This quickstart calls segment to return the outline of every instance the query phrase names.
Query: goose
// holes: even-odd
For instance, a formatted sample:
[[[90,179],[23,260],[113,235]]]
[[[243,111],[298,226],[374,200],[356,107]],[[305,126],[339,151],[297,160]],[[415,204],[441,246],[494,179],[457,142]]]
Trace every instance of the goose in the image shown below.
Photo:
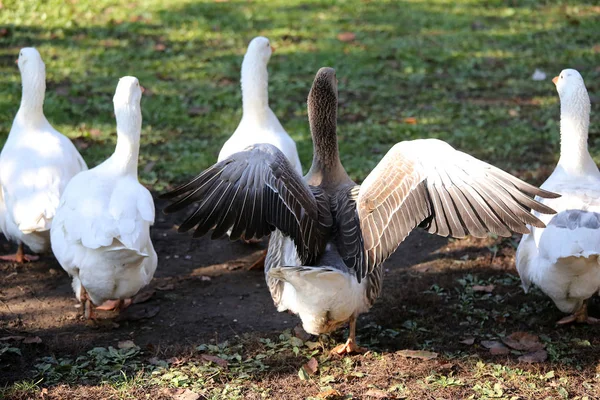
[[[149,191],[139,183],[137,173],[140,135],[142,120],[140,104],[142,91],[137,78],[126,75],[119,80],[113,100],[117,126],[117,143],[113,155],[99,165],[74,177],[65,189],[55,216],[51,231],[52,250],[63,269],[72,277],[72,286],[78,300],[84,304],[84,314],[86,318],[94,318],[92,305],[100,305],[106,309],[113,308],[105,301],[114,300],[117,309],[143,287],[149,284],[157,267],[157,256],[152,244],[149,230],[154,221],[155,211],[153,199]]]
[[[599,321],[587,315],[587,300],[600,291],[600,173],[588,150],[588,134],[590,114],[590,100],[583,79],[577,70],[566,69],[553,79],[560,98],[560,158],[554,171],[540,188],[562,194],[559,199],[538,199],[558,212],[555,216],[533,214],[546,223],[547,228],[531,227],[531,233],[523,236],[516,253],[516,266],[526,293],[533,283],[552,299],[558,309],[570,315],[558,321],[559,324],[578,322],[594,323]]]
[[[195,202],[200,203],[178,229],[183,232],[196,227],[194,236],[202,236],[213,228],[212,239],[218,238],[231,228],[231,238],[261,237],[272,232],[265,267],[266,280],[277,311],[289,311],[300,316],[304,330],[312,334],[328,333],[348,323],[350,328],[347,342],[331,350],[338,354],[364,351],[356,342],[356,322],[359,314],[367,312],[381,293],[384,262],[415,227],[420,226],[432,233],[444,236],[463,237],[470,234],[481,238],[489,232],[508,237],[512,231],[528,232],[526,225],[543,226],[527,209],[531,208],[544,212],[553,212],[550,208],[530,199],[535,195],[550,197],[554,194],[536,188],[488,164],[459,151],[439,139],[426,139],[400,142],[391,149],[359,187],[348,175],[340,160],[336,133],[337,107],[337,81],[334,68],[320,68],[308,96],[308,115],[314,148],[312,166],[303,178],[276,147],[268,144],[253,145],[210,167],[189,182],[162,196],[174,200],[164,209],[166,213],[176,212]]]
[[[267,38],[260,36],[253,39],[249,44],[241,66],[241,83],[243,112],[241,121],[232,135],[225,143],[221,149],[217,159],[219,162],[238,152],[242,151],[251,145],[262,143],[268,143],[278,148],[287,158],[297,172],[302,175],[302,168],[295,142],[287,133],[269,106],[268,91],[268,74],[267,65],[274,50]],[[264,264],[265,253],[247,269],[254,269]]]
[[[76,174],[87,169],[86,163],[70,140],[54,129],[45,117],[43,110],[46,86],[45,65],[38,51],[34,48],[22,48],[17,61],[22,80],[22,94],[20,106],[14,120],[6,142],[0,154],[0,228],[8,240],[16,242],[18,246],[17,254],[0,256],[2,260],[20,263],[37,260],[39,256],[24,254],[23,243],[34,253],[43,253],[48,249],[50,240],[49,232],[61,195],[67,184]]]

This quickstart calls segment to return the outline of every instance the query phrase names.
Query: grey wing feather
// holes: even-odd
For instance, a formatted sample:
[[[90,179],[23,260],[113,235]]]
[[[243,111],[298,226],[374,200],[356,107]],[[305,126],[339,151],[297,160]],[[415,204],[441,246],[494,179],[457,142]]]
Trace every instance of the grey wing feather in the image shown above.
[[[171,199],[179,197],[163,211],[166,213],[176,212],[196,203],[193,213],[179,226],[179,232],[185,232],[195,227],[194,237],[202,236],[214,228],[212,238],[222,237],[231,227],[231,239],[250,239],[263,237],[278,228],[283,234],[292,238],[297,248],[300,259],[308,265],[312,264],[324,250],[332,224],[332,219],[327,196],[321,189],[308,186],[300,175],[294,171],[286,157],[274,146],[267,144],[252,145],[244,151],[237,153],[207,169],[191,181],[160,197]]]

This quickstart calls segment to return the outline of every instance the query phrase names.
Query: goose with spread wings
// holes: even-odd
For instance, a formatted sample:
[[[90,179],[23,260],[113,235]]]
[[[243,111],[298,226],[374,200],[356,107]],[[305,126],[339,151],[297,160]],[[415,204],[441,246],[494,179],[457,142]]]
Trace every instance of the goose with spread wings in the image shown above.
[[[302,178],[277,148],[268,144],[253,145],[210,167],[191,181],[163,196],[175,200],[164,211],[168,213],[182,210],[194,203],[193,210],[178,231],[187,231],[195,227],[194,236],[202,236],[212,229],[212,239],[219,238],[231,229],[230,239],[259,238],[271,233],[265,268],[266,280],[278,311],[288,310],[300,316],[304,329],[311,334],[328,333],[349,322],[350,329],[348,341],[332,350],[340,354],[361,351],[355,336],[357,315],[369,310],[381,292],[383,263],[415,227],[421,226],[429,232],[444,236],[461,237],[468,235],[483,237],[489,232],[507,237],[513,232],[528,233],[527,225],[543,227],[543,223],[529,212],[553,213],[552,209],[534,200],[534,195],[549,199],[557,195],[532,186],[493,166],[456,150],[444,142],[432,139],[399,142],[391,149],[360,186],[350,179],[339,159],[336,128],[337,118],[337,79],[333,68],[320,68],[308,96],[308,113],[314,148],[313,163],[307,175]]]

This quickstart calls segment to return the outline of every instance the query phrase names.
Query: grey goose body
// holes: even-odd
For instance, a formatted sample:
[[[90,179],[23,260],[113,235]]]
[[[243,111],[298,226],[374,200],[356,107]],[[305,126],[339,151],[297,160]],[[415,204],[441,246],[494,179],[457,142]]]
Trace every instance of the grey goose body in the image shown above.
[[[195,236],[202,236],[212,229],[212,239],[220,237],[231,228],[231,240],[259,238],[272,232],[265,270],[268,285],[278,311],[290,310],[301,317],[305,331],[315,334],[328,332],[350,322],[349,342],[334,349],[340,353],[360,350],[355,341],[356,318],[360,313],[368,311],[381,292],[382,265],[414,228],[420,225],[431,233],[444,236],[463,237],[470,234],[481,238],[489,232],[502,236],[510,236],[511,232],[528,233],[527,225],[544,226],[529,210],[553,214],[552,209],[536,201],[532,197],[552,198],[558,196],[528,184],[493,166],[454,149],[444,142],[432,139],[399,142],[393,147],[360,186],[350,179],[340,162],[337,140],[337,81],[333,68],[320,68],[308,97],[308,113],[314,151],[312,167],[305,177],[299,175],[279,150],[268,144],[254,145],[210,167],[194,179],[162,196],[176,200],[164,210],[168,213],[179,211],[196,202],[192,212],[178,230],[185,231],[195,228]]]

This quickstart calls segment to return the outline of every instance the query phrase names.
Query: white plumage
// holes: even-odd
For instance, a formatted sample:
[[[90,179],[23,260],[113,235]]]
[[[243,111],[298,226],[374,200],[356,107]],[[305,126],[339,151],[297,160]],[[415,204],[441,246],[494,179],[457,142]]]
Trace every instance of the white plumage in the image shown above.
[[[272,48],[268,39],[264,37],[256,37],[250,42],[242,64],[241,75],[241,80],[243,107],[243,113],[241,121],[233,134],[222,147],[218,157],[219,162],[233,154],[244,150],[251,145],[261,143],[271,144],[278,148],[287,158],[298,173],[302,174],[302,169],[295,143],[285,130],[269,106],[268,97],[268,76],[267,65],[272,53]]]
[[[124,299],[134,295],[151,281],[157,265],[157,257],[150,238],[150,226],[154,223],[155,211],[152,195],[137,180],[137,170],[141,121],[140,107],[141,91],[138,80],[133,77],[120,78],[114,98],[118,140],[114,154],[100,165],[75,177],[66,188],[57,211],[51,232],[53,252],[63,268],[73,277],[73,287],[80,302],[86,300],[85,291],[94,304],[99,305],[110,299]]]
[[[20,51],[18,63],[22,78],[22,95],[21,104],[13,122],[8,138],[0,156],[0,228],[8,239],[19,243],[19,249],[15,260],[23,262],[22,243],[26,244],[32,251],[39,253],[49,249],[49,232],[61,194],[71,178],[81,171],[87,169],[86,164],[70,140],[54,129],[44,116],[43,107],[45,92],[45,65],[38,51],[33,48],[24,48]]]
[[[531,234],[524,235],[517,250],[517,266],[525,291],[533,283],[552,299],[561,311],[575,314],[558,322],[591,321],[587,316],[586,301],[600,289],[600,266],[599,262],[600,248],[600,172],[589,154],[587,146],[589,124],[590,104],[589,97],[581,76],[576,70],[566,69],[555,80],[561,103],[561,153],[559,162],[554,171],[541,188],[561,194],[562,197],[555,199],[537,199],[557,211],[555,216],[534,213],[548,226],[544,228],[531,228]]]

